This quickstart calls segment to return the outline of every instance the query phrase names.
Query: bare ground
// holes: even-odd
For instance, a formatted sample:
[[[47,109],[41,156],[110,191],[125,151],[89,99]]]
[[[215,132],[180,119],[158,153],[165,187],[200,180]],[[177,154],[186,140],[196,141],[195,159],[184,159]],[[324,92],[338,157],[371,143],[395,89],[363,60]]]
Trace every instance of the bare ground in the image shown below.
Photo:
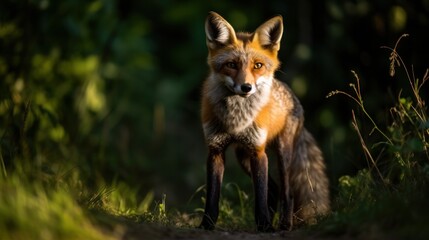
[[[382,231],[375,225],[371,224],[363,226],[359,231],[352,231],[345,229],[331,232],[327,236],[327,232],[323,233],[316,229],[302,227],[292,231],[279,231],[272,233],[262,233],[250,230],[232,230],[219,228],[213,231],[209,231],[193,227],[175,226],[144,222],[140,222],[130,218],[114,216],[99,212],[94,219],[105,233],[112,236],[114,239],[129,240],[177,240],[181,239],[186,240],[278,240],[290,239],[297,240],[312,240],[333,239],[348,240],[353,239],[357,240],[380,239],[387,239],[391,240],[400,239],[405,239],[390,232]]]
[[[325,239],[334,239],[332,238],[325,238],[321,236],[309,235],[299,230],[290,232],[260,233],[256,232],[224,231],[214,230],[216,231],[209,231],[193,228],[179,228],[162,226],[150,224],[135,224],[131,225],[128,225],[123,238],[125,240],[156,240],[160,239],[165,240],[176,240],[180,239],[199,240],[237,240],[241,239],[250,240],[278,240],[291,239],[302,240]],[[348,238],[340,238],[344,240]]]

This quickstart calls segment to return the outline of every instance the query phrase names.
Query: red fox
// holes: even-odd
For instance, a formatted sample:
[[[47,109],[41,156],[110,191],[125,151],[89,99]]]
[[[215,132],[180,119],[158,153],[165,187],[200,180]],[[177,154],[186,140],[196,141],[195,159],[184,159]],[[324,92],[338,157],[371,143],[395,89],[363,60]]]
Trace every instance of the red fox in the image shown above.
[[[218,217],[220,191],[224,170],[226,148],[230,145],[234,145],[237,158],[244,171],[252,177],[255,197],[255,220],[258,231],[274,231],[272,222],[280,200],[279,229],[284,230],[291,230],[294,223],[314,223],[318,215],[326,214],[330,208],[328,179],[325,173],[325,166],[322,154],[311,134],[303,127],[304,111],[298,99],[287,85],[273,77],[280,64],[277,56],[283,31],[283,21],[281,16],[276,16],[259,26],[254,33],[235,32],[232,26],[216,12],[210,12],[205,23],[206,41],[208,48],[208,63],[210,70],[209,74],[203,85],[202,102],[202,120],[204,135],[209,151],[207,163],[207,186],[205,210],[200,227],[213,230]],[[265,150],[269,145],[277,154],[280,179],[280,188],[268,173],[268,158]]]

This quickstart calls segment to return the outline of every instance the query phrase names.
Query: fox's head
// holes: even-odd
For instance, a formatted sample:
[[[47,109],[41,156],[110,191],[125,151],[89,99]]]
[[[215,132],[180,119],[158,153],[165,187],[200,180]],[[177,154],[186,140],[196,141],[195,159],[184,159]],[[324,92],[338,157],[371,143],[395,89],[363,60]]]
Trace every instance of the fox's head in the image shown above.
[[[212,80],[220,81],[233,93],[246,97],[251,95],[258,91],[262,86],[271,85],[274,73],[279,66],[279,62],[277,56],[283,31],[283,23],[281,15],[274,17],[267,21],[257,28],[255,32],[249,33],[236,32],[228,22],[218,14],[214,12],[210,12],[205,23],[206,40],[208,48],[208,63],[212,72],[216,77]]]

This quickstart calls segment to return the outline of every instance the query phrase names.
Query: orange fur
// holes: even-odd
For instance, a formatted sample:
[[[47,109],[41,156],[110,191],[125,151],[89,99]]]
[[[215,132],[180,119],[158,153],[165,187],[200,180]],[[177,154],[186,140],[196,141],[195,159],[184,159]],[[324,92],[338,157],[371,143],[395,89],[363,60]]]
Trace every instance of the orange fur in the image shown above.
[[[256,124],[261,128],[269,130],[268,131],[267,142],[271,141],[275,136],[277,136],[280,131],[284,128],[286,119],[286,112],[282,110],[284,109],[279,108],[278,104],[276,104],[273,98],[270,98],[270,102],[263,108],[261,110],[257,116],[255,120]]]

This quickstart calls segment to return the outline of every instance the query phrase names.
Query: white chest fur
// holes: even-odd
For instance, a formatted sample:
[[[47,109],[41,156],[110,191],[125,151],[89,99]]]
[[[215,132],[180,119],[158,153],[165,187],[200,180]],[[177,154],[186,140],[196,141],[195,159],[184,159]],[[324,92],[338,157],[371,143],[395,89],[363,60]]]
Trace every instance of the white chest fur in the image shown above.
[[[247,144],[247,143],[258,146],[265,143],[267,135],[267,130],[259,128],[254,121],[261,109],[266,105],[269,100],[271,92],[272,78],[265,77],[257,83],[257,91],[253,94],[247,97],[243,97],[232,93],[225,86],[217,84],[213,86],[209,92],[209,99],[213,106],[213,111],[216,117],[214,121],[204,123],[203,128],[207,140],[222,139],[226,138]]]

